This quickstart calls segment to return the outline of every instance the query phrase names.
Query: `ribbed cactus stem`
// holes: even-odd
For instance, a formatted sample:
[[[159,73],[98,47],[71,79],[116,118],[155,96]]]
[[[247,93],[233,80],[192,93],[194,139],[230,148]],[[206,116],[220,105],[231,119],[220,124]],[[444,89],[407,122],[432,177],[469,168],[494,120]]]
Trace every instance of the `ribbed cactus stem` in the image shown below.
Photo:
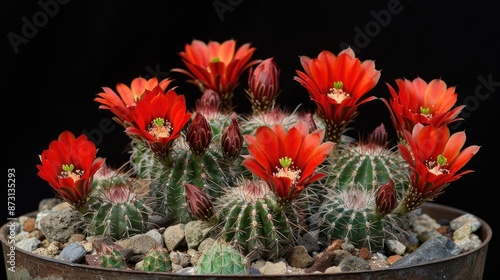
[[[145,224],[151,211],[147,205],[147,190],[143,188],[142,183],[124,176],[120,175],[113,178],[99,180],[95,180],[94,184],[98,191],[90,200],[90,206],[87,212],[84,216],[86,224],[86,229],[90,234],[97,235],[106,235],[116,239],[126,238],[142,232],[145,228]]]
[[[369,147],[355,144],[351,146],[333,159],[330,166],[330,170],[328,180],[328,184],[333,184],[342,189],[354,187],[359,183],[371,190],[383,185],[392,180],[398,192],[398,196],[401,197],[403,192],[407,189],[409,179],[408,166],[397,151],[390,150],[384,147]]]
[[[270,260],[274,260],[284,256],[293,245],[295,228],[289,220],[287,211],[291,210],[279,204],[273,194],[267,189],[267,185],[262,181],[253,181],[245,180],[242,185],[233,189],[227,194],[216,201],[216,212],[221,225],[221,238],[226,241],[232,243],[251,259],[261,258]]]
[[[327,198],[324,203],[320,208],[317,216],[319,220],[320,238],[327,243],[335,239],[341,239],[354,245],[358,248],[363,247],[368,247],[372,252],[382,248],[384,239],[388,231],[394,227],[389,225],[393,221],[389,215],[379,215],[376,210],[374,190],[367,190],[360,186],[347,188],[343,190],[329,190],[327,193]]]
[[[110,246],[106,245],[103,244],[102,252],[100,253],[99,258],[99,264],[101,267],[110,268],[126,268],[127,266],[125,262],[124,258],[120,251],[117,250],[117,249]]]
[[[186,182],[199,187],[211,198],[219,197],[224,193],[223,189],[226,185],[228,176],[222,169],[220,164],[221,154],[211,149],[202,155],[193,153],[189,148],[183,139],[178,139],[173,151],[173,166],[168,169],[164,169],[162,173],[155,183],[159,202],[156,210],[161,213],[165,213],[166,221],[171,224],[176,223],[186,223],[194,218],[190,215],[187,199],[187,195],[184,184]]]
[[[110,202],[106,202],[102,204],[94,205],[96,211],[93,217],[93,227],[87,227],[92,229],[94,235],[108,235],[116,239],[126,238],[142,232],[144,228],[144,224],[147,219],[146,209],[141,201],[136,201],[131,204],[115,204]]]
[[[200,257],[195,267],[196,274],[234,275],[242,275],[247,273],[246,258],[239,251],[229,244],[222,242],[215,242],[212,246],[205,251]]]
[[[146,253],[143,262],[143,267],[145,271],[149,271],[168,272],[172,271],[172,264],[170,258],[169,252],[165,248],[161,247],[154,247]]]

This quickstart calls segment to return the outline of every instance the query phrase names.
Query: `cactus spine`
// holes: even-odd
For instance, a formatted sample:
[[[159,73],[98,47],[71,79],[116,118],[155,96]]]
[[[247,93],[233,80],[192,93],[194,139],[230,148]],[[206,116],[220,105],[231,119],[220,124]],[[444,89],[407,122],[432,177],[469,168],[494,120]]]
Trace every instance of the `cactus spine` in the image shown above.
[[[328,159],[325,166],[329,175],[322,187],[315,186],[316,194],[324,199],[318,211],[321,237],[328,239],[342,239],[359,247],[366,246],[372,251],[379,250],[388,234],[398,228],[397,221],[397,215],[389,212],[380,213],[377,209],[376,200],[377,191],[380,187],[389,182],[393,183],[397,193],[397,198],[402,198],[409,180],[408,166],[398,152],[387,148],[387,134],[382,124],[369,136],[368,141],[344,144],[339,153]]]
[[[118,269],[126,268],[127,266],[123,256],[120,252],[120,251],[110,245],[102,244],[102,250],[99,256],[99,263],[101,267],[112,268],[120,268]]]
[[[328,199],[323,203],[318,212],[319,216],[320,239],[328,244],[331,240],[338,239],[342,239],[345,243],[349,242],[358,247],[366,247],[373,251],[381,249],[385,235],[383,225],[385,216],[378,215],[375,211],[375,200],[374,191],[364,189],[360,186],[341,190],[327,190]]]
[[[144,258],[143,263],[143,267],[145,271],[168,272],[172,271],[172,265],[168,251],[162,247],[155,247],[149,250]]]
[[[274,195],[270,192],[266,183],[260,180],[252,180],[244,179],[240,185],[228,191],[228,193],[218,199],[215,203],[216,214],[220,223],[220,236],[223,240],[233,243],[238,248],[250,259],[263,258],[263,259],[274,260],[280,258],[290,250],[293,245],[295,228],[288,218],[288,212],[290,205],[284,207],[278,203]]]
[[[147,192],[143,181],[132,179],[127,174],[118,173],[110,178],[98,179],[94,180],[94,186],[97,190],[97,194],[92,197],[90,201],[90,207],[85,215],[86,229],[91,235],[108,235],[116,239],[127,237],[143,232],[150,210],[147,204],[147,199],[145,195]]]
[[[224,242],[215,242],[212,246],[205,251],[200,257],[195,267],[196,274],[206,274],[229,275],[241,275],[247,273],[246,258],[234,247]]]

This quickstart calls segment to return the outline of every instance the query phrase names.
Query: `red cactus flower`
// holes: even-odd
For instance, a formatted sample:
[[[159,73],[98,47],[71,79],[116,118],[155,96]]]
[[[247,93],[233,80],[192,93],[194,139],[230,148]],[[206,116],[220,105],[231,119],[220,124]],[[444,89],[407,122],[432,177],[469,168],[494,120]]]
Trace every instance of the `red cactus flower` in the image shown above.
[[[380,187],[377,191],[375,200],[377,212],[382,215],[385,215],[390,213],[394,210],[397,205],[397,191],[395,187],[394,183],[391,179],[390,181]]]
[[[254,70],[251,67],[249,72],[248,87],[247,93],[252,105],[252,109],[253,113],[257,113],[266,112],[273,107],[277,96],[279,95],[280,89],[279,79],[280,75],[280,71],[273,57],[271,57],[262,61]]]
[[[94,174],[103,166],[105,159],[102,158],[96,159],[97,150],[93,142],[89,141],[85,133],[76,138],[74,134],[68,131],[64,131],[58,137],[58,139],[51,142],[48,149],[43,151],[40,157],[41,164],[36,165],[38,169],[38,176],[49,183],[55,192],[63,199],[74,206],[75,208],[83,213],[86,209],[86,199],[92,191],[92,183]]]
[[[316,131],[309,133],[309,126],[304,122],[298,122],[287,131],[281,124],[276,124],[271,127],[263,126],[258,128],[255,136],[251,135],[243,135],[247,142],[250,155],[244,155],[244,160],[242,164],[246,167],[254,174],[267,182],[274,194],[281,199],[281,202],[285,204],[290,202],[300,194],[307,185],[323,177],[326,174],[316,173],[315,169],[321,164],[332,150],[334,143],[328,141],[323,143],[324,134],[324,130]]]
[[[348,123],[354,119],[358,114],[358,107],[364,103],[376,99],[372,96],[363,99],[367,92],[374,88],[380,77],[380,71],[375,69],[374,61],[370,60],[366,60],[362,62],[357,58],[351,48],[347,48],[342,51],[336,56],[332,52],[324,50],[317,57],[312,59],[306,56],[300,56],[300,61],[304,71],[295,70],[298,76],[293,79],[297,81],[307,90],[311,98],[317,106],[317,114],[325,121],[326,129],[326,140],[339,143],[340,137]]]
[[[445,124],[437,128],[431,125],[416,124],[413,129],[412,133],[405,131],[405,139],[408,144],[406,145],[402,143],[398,145],[400,152],[403,157],[409,164],[412,169],[411,180],[411,185],[402,201],[401,210],[404,212],[408,212],[417,208],[427,201],[433,199],[443,192],[446,187],[452,182],[457,180],[463,175],[472,172],[472,170],[460,171],[478,151],[480,147],[475,145],[462,149],[466,140],[466,136],[465,132],[456,132],[450,136],[450,130]]]
[[[186,140],[194,154],[201,156],[205,153],[209,146],[211,142],[213,136],[210,124],[202,114],[197,113],[192,121],[189,126],[186,135]]]
[[[198,219],[207,221],[212,217],[214,213],[212,204],[208,196],[200,189],[197,186],[184,182],[185,187],[188,199],[189,207],[193,215]]]
[[[246,69],[261,61],[258,60],[251,60],[252,56],[256,49],[248,43],[242,45],[236,50],[236,41],[231,39],[221,43],[214,41],[209,41],[208,44],[199,40],[194,40],[189,44],[185,44],[185,50],[179,53],[187,69],[175,68],[171,71],[185,74],[191,78],[190,82],[199,87],[202,93],[206,89],[211,89],[218,93],[221,98],[222,106],[223,111],[231,109],[233,92],[239,84],[239,78]]]
[[[223,130],[221,138],[221,144],[224,158],[230,162],[234,161],[240,154],[243,148],[243,143],[244,139],[237,121],[236,118],[232,118],[231,124]]]
[[[405,79],[396,79],[396,83],[398,87],[398,92],[391,85],[387,84],[392,97],[390,101],[382,99],[388,107],[390,111],[394,126],[400,137],[404,137],[404,130],[412,131],[413,128],[417,123],[430,124],[436,127],[459,120],[457,117],[465,105],[459,106],[452,108],[455,104],[457,100],[457,94],[454,87],[447,87],[446,83],[439,79],[433,79],[428,83],[421,78],[417,78],[412,81]]]
[[[171,79],[167,78],[160,81],[155,77],[147,79],[139,77],[134,79],[133,79],[130,86],[123,83],[118,83],[116,87],[117,93],[112,89],[108,87],[103,87],[103,92],[99,93],[97,97],[93,100],[101,104],[98,108],[109,110],[117,117],[116,121],[124,126],[123,121],[131,122],[130,111],[129,107],[134,107],[136,103],[141,97],[145,90],[152,90],[154,87],[159,86],[165,91],[172,81]]]
[[[166,94],[160,86],[156,86],[152,91],[146,90],[131,112],[131,121],[125,131],[129,135],[149,144],[152,150],[164,164],[168,165],[172,163],[168,161],[172,141],[180,136],[181,131],[191,118],[191,113],[187,113],[185,97],[177,94],[174,90],[169,90]]]

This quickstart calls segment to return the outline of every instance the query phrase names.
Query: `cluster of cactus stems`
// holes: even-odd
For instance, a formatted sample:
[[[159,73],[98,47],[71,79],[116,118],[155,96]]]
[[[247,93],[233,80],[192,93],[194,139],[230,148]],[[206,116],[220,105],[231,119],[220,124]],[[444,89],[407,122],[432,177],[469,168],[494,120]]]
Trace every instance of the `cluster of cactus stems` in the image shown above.
[[[306,89],[316,107],[315,111],[289,110],[276,104],[276,98],[282,94],[279,85],[280,71],[274,58],[262,60],[252,58],[255,48],[246,43],[236,50],[235,40],[205,43],[195,39],[180,55],[187,69],[173,68],[172,73],[186,74],[192,83],[198,86],[201,94],[193,111],[188,109],[180,88],[168,88],[174,79],[135,78],[130,85],[118,84],[117,93],[106,87],[95,100],[101,104],[99,108],[109,110],[131,140],[129,172],[109,171],[116,176],[102,176],[103,160],[90,161],[97,150],[85,136],[77,138],[68,133],[61,134],[57,144],[73,151],[86,147],[85,153],[73,154],[74,162],[65,162],[61,173],[53,174],[52,158],[65,149],[52,149],[41,155],[40,177],[48,181],[60,195],[84,213],[88,233],[109,235],[117,239],[143,232],[148,216],[153,213],[164,217],[165,226],[197,220],[207,221],[214,224],[212,234],[225,243],[205,253],[197,267],[198,273],[241,273],[245,271],[240,254],[251,260],[257,258],[273,260],[286,256],[294,246],[298,236],[306,231],[319,230],[319,241],[326,244],[336,238],[375,251],[382,249],[386,239],[395,237],[394,231],[400,229],[416,208],[440,195],[448,185],[472,170],[460,170],[477,152],[480,146],[471,146],[464,149],[465,132],[451,134],[447,125],[456,121],[463,106],[453,107],[458,95],[440,79],[428,83],[419,78],[413,80],[397,79],[398,91],[388,84],[391,100],[380,99],[387,107],[397,136],[396,145],[389,145],[388,133],[383,123],[365,138],[357,140],[346,134],[352,121],[359,115],[359,106],[378,98],[366,95],[378,82],[380,74],[372,60],[360,61],[349,47],[336,55],[324,49],[317,58],[299,57],[304,71],[296,70],[297,76],[293,78]],[[245,71],[249,69],[248,86],[245,90],[252,109],[249,113],[236,113],[231,100]],[[147,269],[168,271],[171,267],[164,251],[154,250],[145,262]],[[102,264],[115,267],[120,263],[112,251],[103,249]],[[75,184],[71,188],[58,182]]]

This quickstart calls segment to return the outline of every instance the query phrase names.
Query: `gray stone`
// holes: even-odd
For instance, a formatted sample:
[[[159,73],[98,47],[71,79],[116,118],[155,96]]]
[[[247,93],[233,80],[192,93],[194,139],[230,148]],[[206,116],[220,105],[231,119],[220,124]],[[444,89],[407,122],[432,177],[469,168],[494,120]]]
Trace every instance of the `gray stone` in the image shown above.
[[[162,236],[158,231],[157,229],[152,229],[145,233],[145,235],[149,236],[155,240],[159,246],[164,246],[164,240]]]
[[[56,211],[51,211],[47,213],[47,215],[40,220],[40,228],[44,233],[49,242],[58,241],[56,242],[66,243],[73,234],[78,233],[79,227],[81,223],[81,215],[76,211],[70,207],[69,207]]]
[[[127,248],[132,250],[134,254],[145,254],[151,249],[157,246],[157,242],[151,236],[143,234],[139,234],[131,237],[127,239],[122,240],[118,240],[117,239],[116,244],[124,248]]]
[[[450,228],[453,230],[457,230],[464,225],[468,223],[472,224],[471,225],[471,232],[475,232],[476,231],[480,228],[481,224],[479,220],[474,215],[470,214],[465,214],[453,219],[450,223]]]
[[[317,238],[318,232],[316,231],[311,231],[313,232],[308,232],[305,234],[299,237],[296,244],[304,246],[307,250],[308,253],[311,254],[314,252],[318,252],[320,251],[320,247],[318,243],[318,236]]]
[[[429,239],[424,243],[416,250],[410,254],[400,259],[392,264],[391,268],[394,268],[404,266],[416,265],[421,263],[449,257],[457,255],[461,252],[461,248],[450,239],[443,236],[439,236]]]
[[[74,242],[66,245],[61,251],[59,255],[59,259],[69,262],[74,263],[81,263],[85,258],[87,252],[86,251],[83,246],[78,243]]]
[[[184,229],[185,235],[185,239],[187,243],[189,249],[193,249],[198,247],[201,242],[202,241],[203,241],[209,232],[213,227],[210,223],[204,221],[198,220],[194,221],[191,221],[186,224]]]
[[[342,259],[338,266],[339,267],[341,271],[346,272],[352,271],[371,270],[371,267],[367,260],[354,256],[351,255]]]
[[[311,266],[314,262],[314,258],[313,258],[309,255],[305,246],[297,246],[292,249],[292,250],[287,259],[288,264],[291,266],[299,268],[306,268]]]
[[[23,250],[30,252],[31,252],[36,249],[41,242],[40,240],[34,237],[32,238],[30,238],[24,239],[18,242],[16,242],[16,247]]]

